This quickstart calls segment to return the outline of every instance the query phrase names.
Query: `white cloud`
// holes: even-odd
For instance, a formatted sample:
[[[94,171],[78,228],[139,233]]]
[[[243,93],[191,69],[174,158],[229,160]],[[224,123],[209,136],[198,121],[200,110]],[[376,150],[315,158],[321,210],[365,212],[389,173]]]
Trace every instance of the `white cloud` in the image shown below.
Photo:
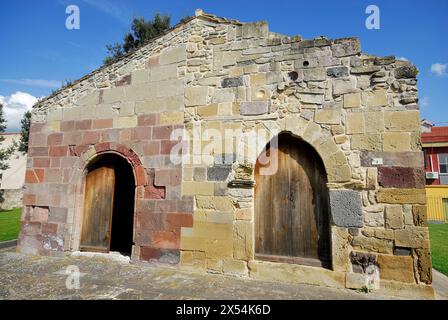
[[[420,103],[421,107],[428,107],[430,103],[430,101],[429,97],[425,96],[420,100]]]
[[[94,0],[81,0],[85,3],[91,6],[104,13],[109,15],[114,18],[120,21],[124,24],[129,25],[130,21],[130,16],[128,11],[126,5],[119,4],[115,4],[108,1]]]
[[[435,63],[431,65],[431,72],[438,76],[442,76],[447,74],[447,64],[437,63]]]
[[[0,96],[0,103],[4,104],[3,110],[5,117],[7,121],[7,131],[11,131],[16,132],[20,131],[21,123],[20,123],[24,113],[32,108],[32,107],[39,99],[27,93],[18,91],[10,96]]]
[[[408,61],[410,61],[405,57],[396,57],[397,60]]]
[[[20,80],[12,79],[0,79],[0,82],[2,82],[14,84],[23,85],[35,87],[56,88],[60,88],[62,86],[62,82],[58,80],[54,80],[34,79],[18,79]]]

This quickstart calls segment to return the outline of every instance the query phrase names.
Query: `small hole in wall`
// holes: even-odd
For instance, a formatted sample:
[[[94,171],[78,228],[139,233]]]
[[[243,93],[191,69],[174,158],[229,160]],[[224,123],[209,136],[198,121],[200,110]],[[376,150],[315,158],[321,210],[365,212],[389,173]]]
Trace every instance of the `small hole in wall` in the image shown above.
[[[266,91],[263,89],[261,89],[257,91],[256,94],[256,98],[258,99],[262,99],[266,97]]]
[[[309,61],[304,61],[303,64],[304,67],[308,67],[309,65]]]
[[[293,81],[296,81],[298,78],[298,73],[296,71],[292,71],[288,73],[288,77]]]

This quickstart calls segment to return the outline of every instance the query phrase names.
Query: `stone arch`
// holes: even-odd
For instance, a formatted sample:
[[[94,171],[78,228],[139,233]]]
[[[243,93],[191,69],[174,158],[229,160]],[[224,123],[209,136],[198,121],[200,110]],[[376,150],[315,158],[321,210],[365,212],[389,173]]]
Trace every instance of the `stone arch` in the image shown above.
[[[71,232],[68,232],[65,240],[69,245],[71,251],[79,249],[80,237],[84,204],[84,200],[85,180],[89,164],[100,156],[107,154],[114,154],[121,157],[127,161],[132,168],[134,176],[135,187],[134,208],[134,227],[135,223],[136,200],[141,196],[143,188],[148,185],[148,177],[145,169],[137,153],[130,148],[122,144],[114,143],[99,143],[94,145],[80,146],[70,149],[70,153],[78,158],[74,166],[73,172],[69,180],[70,188],[70,194],[69,201],[71,210],[68,221],[71,226]]]
[[[147,185],[147,178],[145,170],[139,157],[132,149],[124,145],[115,143],[99,143],[94,145],[88,146],[81,152],[79,161],[78,162],[78,168],[84,171],[91,162],[97,157],[106,153],[113,153],[118,155],[124,158],[132,166],[133,170],[136,187],[143,186]]]
[[[276,136],[283,132],[289,132],[294,136],[301,139],[311,145],[317,152],[321,158],[324,164],[328,179],[328,183],[343,183],[351,181],[352,171],[346,156],[339,146],[336,143],[332,132],[327,128],[318,124],[312,120],[308,120],[298,115],[287,115],[285,118],[269,125],[263,125],[270,133],[270,140]],[[264,148],[257,149],[257,157],[260,155]]]

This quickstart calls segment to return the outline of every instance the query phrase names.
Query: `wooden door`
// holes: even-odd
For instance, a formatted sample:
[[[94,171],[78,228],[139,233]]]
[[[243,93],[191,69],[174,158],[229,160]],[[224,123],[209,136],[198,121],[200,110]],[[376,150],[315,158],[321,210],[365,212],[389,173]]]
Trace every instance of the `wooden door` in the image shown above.
[[[313,148],[306,143],[287,134],[281,134],[279,138],[277,150],[278,158],[278,169],[273,175],[260,175],[261,163],[256,164],[255,210],[256,258],[264,260],[322,266],[326,267],[329,263],[328,193],[326,185],[326,176],[321,159]],[[267,152],[272,154],[272,149],[268,148]]]
[[[110,247],[111,227],[114,197],[115,181],[115,173],[113,168],[105,167],[101,167],[88,172],[86,180],[84,206],[84,210],[80,249],[82,251],[105,252],[109,252]]]

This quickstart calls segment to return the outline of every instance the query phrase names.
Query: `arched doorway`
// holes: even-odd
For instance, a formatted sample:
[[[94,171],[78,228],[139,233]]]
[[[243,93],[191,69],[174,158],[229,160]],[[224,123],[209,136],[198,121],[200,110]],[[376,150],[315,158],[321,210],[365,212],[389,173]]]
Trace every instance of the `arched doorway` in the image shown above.
[[[256,181],[255,194],[255,239],[256,259],[326,267],[331,267],[330,252],[329,209],[327,178],[323,162],[315,150],[306,142],[287,133],[283,133],[278,136],[278,146],[268,144],[263,153],[274,156],[274,148],[278,151],[276,155],[278,163],[277,169],[274,173],[267,175],[259,174],[264,165],[258,159],[255,170]]]
[[[85,181],[84,204],[80,248],[81,251],[105,252],[116,251],[129,255],[131,254],[133,242],[134,205],[135,191],[135,183],[133,169],[131,165],[122,157],[112,153],[107,153],[97,157],[87,166],[87,173]]]

